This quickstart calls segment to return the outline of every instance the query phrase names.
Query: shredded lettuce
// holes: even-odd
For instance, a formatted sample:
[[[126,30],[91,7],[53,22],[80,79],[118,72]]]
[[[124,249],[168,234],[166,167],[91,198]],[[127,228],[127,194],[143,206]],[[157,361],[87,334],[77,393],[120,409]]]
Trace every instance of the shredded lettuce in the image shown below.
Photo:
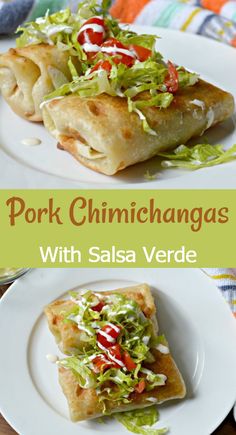
[[[100,312],[92,309],[100,302],[99,296],[89,290],[85,290],[82,294],[74,292],[70,292],[70,297],[75,304],[73,308],[66,312],[61,313],[66,323],[71,322],[77,325],[84,337],[78,341],[78,349],[74,350],[72,356],[62,360],[58,363],[65,368],[72,370],[76,377],[80,386],[86,389],[92,387],[96,389],[98,400],[102,407],[104,414],[109,414],[109,403],[114,402],[118,405],[130,403],[131,399],[130,394],[134,392],[136,387],[142,377],[146,377],[146,390],[149,391],[158,386],[165,385],[166,378],[164,374],[156,374],[151,369],[146,369],[144,364],[153,362],[155,359],[151,351],[156,341],[156,334],[154,330],[152,321],[145,316],[137,303],[122,294],[117,293],[109,295],[104,295],[102,299],[103,306]],[[128,372],[125,367],[107,367],[105,371],[94,372],[93,360],[98,356],[104,355],[105,358],[109,358],[109,350],[107,354],[98,346],[97,331],[109,323],[119,326],[120,332],[116,341],[120,346],[122,353],[127,352],[137,367]]]
[[[129,29],[128,31],[122,30],[124,31],[119,31],[116,36],[124,45],[134,45],[141,46],[150,50],[154,52],[156,42],[159,37],[155,35],[151,35],[147,34],[138,35],[134,32],[131,32]]]
[[[126,429],[134,433],[144,435],[160,435],[164,434],[168,432],[168,428],[157,429],[151,428],[159,419],[159,414],[156,406],[151,406],[140,410],[139,409],[132,411],[128,411],[120,413],[117,413],[114,415],[116,419],[126,427]]]
[[[198,144],[192,147],[188,147],[184,145],[181,145],[172,152],[171,153],[165,152],[157,154],[161,157],[165,157],[162,162],[162,166],[166,168],[175,167],[180,167],[193,170],[217,165],[231,161],[236,159],[236,144],[232,145],[228,150],[224,150],[223,145]]]
[[[94,387],[96,383],[94,374],[85,363],[85,361],[81,360],[74,356],[72,357],[67,358],[60,360],[59,364],[63,367],[69,369],[71,369],[74,374],[75,375],[80,386],[80,387],[85,389],[92,388]]]
[[[155,173],[153,174],[152,175],[148,169],[144,174],[144,178],[149,181],[156,180],[157,178],[157,174]]]
[[[95,15],[107,15],[111,2],[108,0],[103,0],[100,6],[96,0],[91,0],[82,2],[79,4],[77,12],[74,13],[68,8],[50,15],[48,10],[44,17],[37,18],[36,21],[24,23],[24,26],[18,27],[17,32],[21,32],[21,34],[16,41],[18,47],[25,47],[23,46],[45,43],[53,45],[57,45],[59,49],[69,50],[71,54],[78,57],[83,60],[86,60],[87,58],[80,45],[77,40],[78,32],[85,20]]]
[[[58,69],[51,66],[49,66],[48,69],[48,73],[52,81],[54,88],[58,88],[65,84],[69,82],[66,76],[59,70]]]
[[[77,70],[75,66],[72,61],[71,57],[70,57],[68,62],[68,66],[72,77],[73,79],[73,81],[78,79],[79,77],[78,71]],[[57,88],[56,86],[55,88]]]
[[[141,373],[147,374],[146,375],[146,379],[147,385],[146,390],[149,391],[156,387],[157,386],[161,386],[165,385],[166,380],[166,376],[161,374],[156,374],[150,370],[149,370],[145,368],[142,368],[140,369]]]
[[[195,73],[190,73],[192,72],[187,71],[182,67],[178,67],[177,69],[178,73],[178,77],[179,87],[182,88],[189,86],[193,86],[197,83],[199,79],[199,75]]]

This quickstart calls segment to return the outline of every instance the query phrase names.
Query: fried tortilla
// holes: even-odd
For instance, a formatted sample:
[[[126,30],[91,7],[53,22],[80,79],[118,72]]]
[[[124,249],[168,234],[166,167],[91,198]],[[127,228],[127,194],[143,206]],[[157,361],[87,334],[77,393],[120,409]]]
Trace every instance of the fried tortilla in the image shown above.
[[[228,118],[234,113],[234,100],[232,95],[200,79],[195,85],[181,89],[175,94],[172,102],[168,108],[147,107],[142,110],[151,129],[155,131],[156,135],[149,134],[144,131],[141,120],[136,112],[129,113],[126,98],[114,97],[104,94],[94,97],[82,98],[74,94],[49,101],[43,108],[43,118],[46,129],[58,140],[58,147],[69,152],[84,165],[98,172],[108,175],[113,175],[127,167],[151,158],[160,152],[172,149],[181,144],[185,144],[193,137],[202,135],[207,129]],[[141,95],[142,99],[150,97],[149,93]]]
[[[25,119],[32,121],[42,121],[42,117],[40,105],[46,95],[55,90],[55,83],[62,84],[72,79],[68,66],[69,55],[68,52],[58,50],[56,46],[44,44],[39,44],[15,49],[11,48],[8,52],[0,56],[0,90],[4,98],[14,112]]]
[[[113,413],[131,410],[139,408],[143,408],[155,404],[153,403],[160,404],[166,401],[174,399],[180,399],[184,398],[186,394],[186,390],[184,382],[171,354],[165,355],[158,351],[154,351],[156,359],[156,362],[151,365],[146,365],[147,369],[151,368],[154,373],[163,373],[167,376],[167,380],[164,386],[154,388],[151,392],[144,392],[140,394],[136,393],[133,394],[131,403],[121,406],[114,405],[114,402],[108,402],[108,412],[112,414]],[[71,420],[75,422],[89,419],[93,419],[102,416],[102,408],[98,401],[98,397],[95,389],[82,389],[77,382],[76,377],[71,371],[61,367],[59,370],[59,381],[68,402]]]

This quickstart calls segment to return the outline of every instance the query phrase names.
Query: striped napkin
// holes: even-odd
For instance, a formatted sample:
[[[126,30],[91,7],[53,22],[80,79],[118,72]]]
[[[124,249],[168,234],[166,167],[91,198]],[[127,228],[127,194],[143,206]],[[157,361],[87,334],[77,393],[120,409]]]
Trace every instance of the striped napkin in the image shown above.
[[[222,293],[224,297],[229,304],[234,315],[236,318],[236,269],[222,268],[204,268],[203,271],[211,278]]]
[[[236,0],[223,0],[116,0],[111,9],[111,13],[115,18],[119,18],[122,22],[156,26],[175,29],[203,35],[226,43],[236,47]]]
[[[0,0],[0,34],[9,34],[14,32],[19,25],[26,21],[31,21],[35,20],[38,16],[44,16],[47,10],[49,10],[51,14],[57,11],[66,7],[70,7],[71,9],[75,10],[80,2],[79,0]]]
[[[122,22],[143,24],[171,28],[204,35],[229,44],[236,47],[236,0],[113,0],[112,4],[111,12],[114,17],[119,18]],[[48,9],[52,13],[65,7],[69,6],[73,11],[82,0],[0,0],[0,34],[13,33],[19,25],[26,21],[31,21],[45,14]]]

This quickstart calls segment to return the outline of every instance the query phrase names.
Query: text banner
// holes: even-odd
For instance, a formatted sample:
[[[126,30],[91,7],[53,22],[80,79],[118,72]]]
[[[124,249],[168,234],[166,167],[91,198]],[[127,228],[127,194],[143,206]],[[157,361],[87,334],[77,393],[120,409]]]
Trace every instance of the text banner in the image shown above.
[[[0,230],[1,234],[0,267],[156,267],[232,267],[236,265],[235,243],[236,215],[236,193],[230,190],[218,191],[199,190],[195,191],[119,190],[57,190],[53,192],[46,190],[35,191],[25,190],[7,191],[0,191]]]

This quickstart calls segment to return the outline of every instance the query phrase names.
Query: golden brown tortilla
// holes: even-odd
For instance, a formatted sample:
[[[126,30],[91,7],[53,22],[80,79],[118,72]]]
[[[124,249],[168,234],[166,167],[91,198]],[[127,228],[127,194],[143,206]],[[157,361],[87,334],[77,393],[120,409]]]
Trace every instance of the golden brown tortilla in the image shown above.
[[[69,52],[58,50],[56,46],[44,44],[38,44],[21,48],[11,49],[6,53],[0,56],[0,90],[6,101],[15,113],[22,117],[31,121],[42,121],[42,117],[40,105],[46,95],[53,91],[55,87],[51,78],[52,74],[59,74],[62,81],[72,81],[72,78],[67,64],[69,59]]]
[[[105,94],[95,97],[82,98],[76,95],[72,95],[49,101],[43,108],[43,117],[45,126],[48,130],[59,142],[59,148],[66,150],[84,165],[94,170],[108,175],[112,175],[125,168],[136,163],[144,161],[156,155],[160,152],[171,149],[181,144],[185,144],[191,138],[202,134],[210,127],[230,117],[234,110],[234,100],[232,95],[206,82],[200,80],[196,85],[182,89],[177,92],[170,106],[164,110],[154,107],[142,109],[150,126],[157,134],[156,136],[145,133],[138,114],[128,112],[127,102],[126,98],[114,97]],[[142,94],[142,98],[150,98],[149,94]],[[197,101],[200,106],[193,103]]]

